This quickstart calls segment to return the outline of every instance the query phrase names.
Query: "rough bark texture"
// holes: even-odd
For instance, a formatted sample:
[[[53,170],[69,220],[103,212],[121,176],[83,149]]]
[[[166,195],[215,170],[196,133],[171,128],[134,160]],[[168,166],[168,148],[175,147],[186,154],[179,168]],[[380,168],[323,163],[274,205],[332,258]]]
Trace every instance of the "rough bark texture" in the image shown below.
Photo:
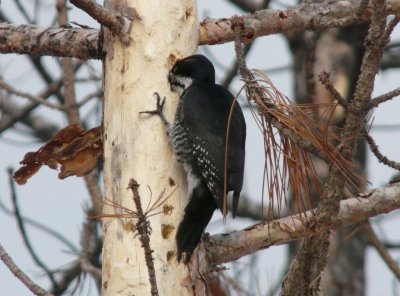
[[[346,0],[334,2],[328,0],[317,4],[305,4],[285,10],[266,9],[258,11],[252,14],[240,16],[243,20],[243,39],[251,40],[257,37],[280,33],[291,33],[306,30],[317,31],[334,27],[343,27],[370,20],[371,14],[371,8],[366,9],[364,14],[358,15],[358,11],[361,1],[350,1]],[[30,25],[15,26],[5,23],[0,23],[0,53],[11,53],[75,57],[83,59],[101,59],[101,46],[98,41],[102,39],[98,29],[41,28]],[[206,18],[200,25],[200,32],[199,41],[200,45],[211,44],[219,44],[234,41],[234,34],[232,27],[232,18],[218,19]],[[388,0],[386,14],[400,14],[400,0]],[[23,41],[23,46],[17,46],[16,40]]]
[[[133,21],[130,35],[131,41],[129,47],[124,47],[117,37],[105,31],[105,48],[106,52],[104,76],[105,85],[104,90],[104,185],[105,197],[122,206],[135,210],[131,193],[126,189],[131,177],[141,185],[139,191],[144,209],[149,203],[154,203],[165,189],[164,197],[176,190],[163,206],[154,211],[162,213],[149,217],[150,226],[152,230],[151,243],[160,295],[190,295],[191,291],[182,287],[181,282],[187,271],[183,266],[176,263],[175,230],[186,202],[186,181],[181,169],[172,156],[172,152],[160,118],[137,114],[141,111],[153,110],[155,106],[154,91],[167,96],[166,115],[171,121],[178,98],[170,92],[167,80],[168,71],[176,59],[192,54],[196,49],[198,42],[198,22],[196,12],[195,1],[189,0],[161,1],[155,10],[153,2],[145,0],[135,1],[135,7],[142,20]],[[131,219],[106,218],[103,224],[104,243],[103,256],[103,295],[150,295],[150,285],[142,246],[132,227],[136,222]],[[105,214],[119,214],[121,210],[111,207],[105,207]],[[118,1],[111,1],[110,6],[116,5]]]
[[[208,256],[213,264],[220,264],[232,261],[243,256],[251,254],[258,250],[267,248],[273,245],[281,245],[302,238],[307,235],[306,225],[312,213],[309,211],[301,215],[295,215],[265,223],[260,223],[239,231],[235,231],[229,234],[212,235],[206,243],[206,248]],[[400,208],[400,183],[396,183],[388,187],[375,189],[368,194],[361,197],[354,197],[340,202],[340,210],[336,220],[331,225],[332,229],[338,229],[344,226],[363,221],[368,218],[377,216]]]
[[[73,57],[81,59],[101,58],[101,48],[99,30],[93,29],[54,27],[43,28],[32,25],[15,25],[4,22],[0,24],[0,53],[9,53],[28,54],[32,56],[40,56],[45,55],[69,57]]]

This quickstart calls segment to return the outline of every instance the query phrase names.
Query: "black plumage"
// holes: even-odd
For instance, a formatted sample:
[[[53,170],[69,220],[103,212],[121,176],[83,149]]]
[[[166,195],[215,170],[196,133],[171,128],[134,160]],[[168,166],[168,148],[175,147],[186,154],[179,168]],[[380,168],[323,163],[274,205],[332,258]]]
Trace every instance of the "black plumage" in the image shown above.
[[[176,236],[178,261],[188,262],[214,212],[219,207],[222,211],[224,184],[224,168],[226,135],[229,113],[234,100],[233,95],[225,88],[215,83],[215,71],[211,62],[205,57],[201,55],[193,55],[176,62],[169,74],[169,80],[172,90],[178,93],[180,97],[173,124],[169,125],[162,112],[163,103],[158,96],[157,111],[153,112],[160,115],[166,127],[178,161],[182,163],[188,175],[188,201],[183,218],[179,225]],[[233,191],[232,213],[235,217],[242,185],[244,171],[246,127],[242,111],[238,103],[235,103],[231,119],[228,143],[227,176],[227,191]]]

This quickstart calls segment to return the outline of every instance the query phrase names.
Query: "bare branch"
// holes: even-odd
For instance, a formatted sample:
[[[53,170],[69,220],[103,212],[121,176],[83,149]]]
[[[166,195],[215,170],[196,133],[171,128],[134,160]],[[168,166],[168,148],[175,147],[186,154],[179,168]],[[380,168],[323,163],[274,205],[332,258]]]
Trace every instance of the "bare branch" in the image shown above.
[[[20,122],[26,126],[29,130],[29,134],[41,141],[45,142],[51,139],[54,134],[59,128],[56,124],[50,121],[46,118],[38,114],[29,114],[22,118]],[[0,109],[2,113],[1,121],[3,124],[9,122],[17,112],[21,109],[21,105],[16,103],[12,102],[10,98],[7,98],[6,94],[2,95],[0,92]]]
[[[75,88],[74,84],[75,78],[75,74],[71,58],[65,57],[62,60],[63,75],[64,85],[64,93],[65,105],[70,108],[67,108],[66,113],[68,120],[69,124],[79,124],[79,113],[76,107]],[[57,0],[57,12],[58,22],[60,26],[66,26],[68,23],[68,13],[67,8],[66,1],[62,0]]]
[[[338,101],[339,104],[346,108],[348,107],[348,103],[347,102],[336,89],[330,80],[330,74],[324,71],[319,75],[319,79],[320,81],[329,92],[334,100]]]
[[[23,120],[25,118],[37,107],[41,104],[36,102],[35,103],[31,103],[26,106],[21,108],[13,113],[13,117],[0,123],[0,133],[4,132],[6,130],[11,127],[16,123]],[[61,80],[57,80],[50,84],[47,89],[38,95],[37,97],[46,98],[50,96],[60,89],[62,85],[63,81]]]
[[[364,136],[364,137],[366,140],[366,141],[370,147],[372,153],[373,153],[380,163],[382,163],[396,170],[400,170],[400,163],[390,160],[380,152],[378,146],[372,137],[365,131]]]
[[[16,265],[12,259],[4,249],[2,245],[0,243],[0,258],[3,262],[14,275],[30,290],[33,294],[43,296],[50,296],[54,294],[49,293],[45,290],[32,281],[20,268]]]
[[[375,248],[388,267],[393,273],[396,276],[399,281],[400,279],[400,269],[397,263],[390,255],[386,248],[381,241],[380,241],[375,232],[371,226],[369,222],[364,222],[363,221],[362,226],[368,237],[371,243]]]
[[[42,28],[31,25],[14,25],[6,23],[0,23],[0,53],[9,53],[28,54],[32,56],[40,56],[44,55],[68,57],[73,57],[81,59],[100,59],[102,55],[101,39],[99,37],[99,30],[95,29],[69,28],[50,27]]]
[[[21,216],[21,220],[28,225],[46,233],[57,240],[65,245],[71,252],[76,253],[77,249],[72,242],[71,242],[57,231],[51,228],[50,227],[30,218],[25,216]],[[4,213],[13,217],[15,217],[15,213],[14,213],[3,204],[0,199],[0,208],[3,212]]]
[[[103,196],[97,180],[96,172],[93,171],[91,172],[85,176],[85,184],[90,196],[93,208],[96,214],[94,215],[101,215],[103,211]]]
[[[303,30],[311,30],[316,31],[334,27],[342,27],[370,20],[371,14],[371,7],[363,9],[363,13],[359,14],[360,4],[366,1],[352,1],[346,0],[334,2],[327,0],[325,2],[314,4],[303,4],[287,10],[281,10],[267,9],[258,11],[253,14],[241,16],[244,24],[242,35],[243,40],[250,40],[260,36],[264,36],[284,32],[295,32]],[[102,55],[102,43],[99,30],[84,28],[41,28],[30,25],[17,26],[5,23],[0,23],[0,53],[16,53],[23,54],[73,57],[81,59],[100,59]],[[218,19],[206,18],[200,25],[200,45],[226,43],[234,40],[234,32],[232,28],[232,18]],[[400,7],[398,0],[388,0],[385,14],[400,14]]]
[[[138,191],[139,185],[134,179],[130,179],[128,187],[132,191],[133,195],[133,200],[135,204],[137,211],[137,217],[136,230],[138,231],[140,240],[144,249],[145,256],[146,260],[146,264],[148,271],[149,279],[151,287],[151,296],[158,296],[157,280],[154,265],[154,259],[152,255],[152,251],[150,245],[150,239],[151,227],[149,222],[146,216],[143,211]]]
[[[251,254],[256,251],[274,246],[285,244],[302,238],[310,234],[306,226],[312,217],[312,211],[308,211],[303,213],[272,221],[268,223],[260,223],[244,229],[227,234],[219,234],[211,236],[208,240],[204,242],[207,255],[215,265],[233,261],[243,256]],[[381,188],[377,188],[366,194],[340,201],[340,210],[336,220],[332,225],[332,229],[337,229],[373,217],[396,210],[400,208],[400,183],[396,183],[390,186]]]
[[[96,232],[97,222],[94,220],[85,220],[83,223],[83,228],[81,232],[80,238],[81,248],[82,248],[79,256],[79,260],[82,270],[91,274],[96,281],[101,281],[102,273],[101,269],[93,264],[91,259],[96,252],[97,246],[97,241]],[[88,217],[92,215],[89,210]]]
[[[281,10],[266,9],[258,11],[250,15],[245,15],[240,17],[243,21],[242,40],[253,39],[257,37],[283,32],[295,32],[303,30],[310,30],[314,31],[334,27],[342,27],[362,22],[368,20],[371,14],[371,8],[365,9],[363,15],[358,15],[358,13],[361,1],[345,1],[330,2],[332,1],[325,1],[321,3],[311,4],[307,1],[293,8],[290,8],[285,11]],[[234,32],[232,28],[233,18],[221,19],[206,18],[201,24],[200,31],[200,44],[219,44],[229,42],[234,40]],[[400,8],[397,0],[389,0],[387,3],[388,7],[386,11],[387,14],[398,12]]]
[[[95,1],[91,0],[70,0],[72,4],[86,12],[101,24],[105,26],[117,35],[121,37],[121,39],[125,44],[129,44],[130,37],[129,36],[129,32],[132,22],[135,18],[140,19],[135,9],[126,7],[121,9],[126,15],[122,14],[117,11],[113,11],[105,8],[100,5]]]
[[[378,105],[394,98],[398,96],[400,96],[400,87],[399,87],[385,94],[379,96],[375,98],[371,101],[370,107],[371,109],[373,108],[378,107]]]
[[[32,102],[46,106],[50,108],[60,110],[62,111],[68,109],[66,108],[68,107],[57,104],[52,103],[41,97],[31,95],[31,94],[16,90],[12,86],[1,80],[0,81],[0,88],[1,88],[5,90],[9,93],[25,98],[31,101]]]
[[[35,251],[28,236],[22,216],[19,209],[18,201],[15,186],[12,175],[13,173],[13,169],[9,167],[8,171],[9,177],[9,181],[11,193],[11,198],[15,215],[16,220],[24,242],[27,249],[28,249],[29,253],[34,261],[47,275],[49,279],[53,286],[53,287],[57,287],[57,283],[53,274],[49,269],[45,263],[41,260]]]

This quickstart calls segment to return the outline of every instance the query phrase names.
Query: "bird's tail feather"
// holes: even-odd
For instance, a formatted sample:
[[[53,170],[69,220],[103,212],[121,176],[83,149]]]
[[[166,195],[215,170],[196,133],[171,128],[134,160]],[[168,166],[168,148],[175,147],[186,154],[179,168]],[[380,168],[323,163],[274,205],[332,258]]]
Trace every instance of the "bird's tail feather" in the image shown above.
[[[183,259],[184,264],[188,263],[194,250],[200,241],[203,232],[217,207],[216,203],[210,191],[208,190],[206,185],[201,183],[193,190],[188,203],[186,206],[184,216],[180,223],[176,234],[177,252],[177,258],[179,263]]]

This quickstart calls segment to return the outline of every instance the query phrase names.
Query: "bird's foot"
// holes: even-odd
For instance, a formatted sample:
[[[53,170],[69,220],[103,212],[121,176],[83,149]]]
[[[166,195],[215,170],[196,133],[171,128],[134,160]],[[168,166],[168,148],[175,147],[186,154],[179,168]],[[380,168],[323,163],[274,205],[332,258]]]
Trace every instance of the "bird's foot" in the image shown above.
[[[165,116],[163,112],[163,109],[165,104],[166,98],[161,99],[161,97],[158,92],[156,92],[153,94],[156,98],[156,109],[151,111],[142,111],[138,113],[141,114],[145,114],[156,115],[160,116],[161,119],[164,125],[167,127],[169,126],[169,123]]]

